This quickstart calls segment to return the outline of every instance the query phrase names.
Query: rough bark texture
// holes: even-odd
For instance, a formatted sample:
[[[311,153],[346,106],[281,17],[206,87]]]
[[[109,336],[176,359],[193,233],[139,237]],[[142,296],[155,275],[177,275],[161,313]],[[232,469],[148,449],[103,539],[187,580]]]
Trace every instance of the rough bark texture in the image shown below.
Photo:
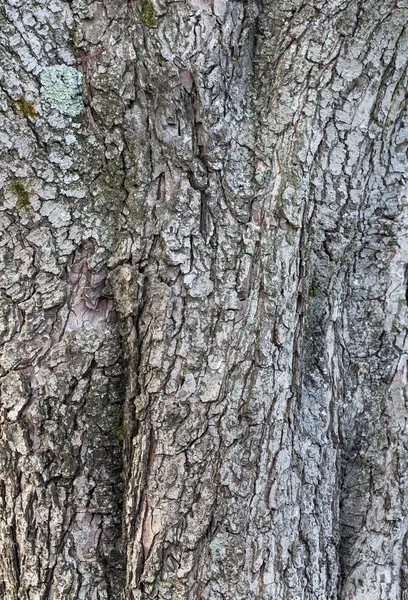
[[[408,241],[407,170],[408,126],[407,98],[408,6],[406,0],[330,0],[201,1],[125,0],[5,0],[0,8],[2,184],[1,287],[0,597],[6,600],[408,600],[408,582],[407,289]]]

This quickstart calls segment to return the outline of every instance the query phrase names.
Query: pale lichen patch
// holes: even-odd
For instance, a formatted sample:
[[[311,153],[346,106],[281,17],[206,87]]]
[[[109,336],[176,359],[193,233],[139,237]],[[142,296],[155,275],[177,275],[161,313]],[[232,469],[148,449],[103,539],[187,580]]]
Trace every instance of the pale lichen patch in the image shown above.
[[[58,65],[45,68],[41,74],[41,85],[42,83],[41,93],[42,97],[61,113],[71,116],[77,116],[81,113],[83,106],[81,91],[82,78],[82,74],[74,68],[64,65]]]

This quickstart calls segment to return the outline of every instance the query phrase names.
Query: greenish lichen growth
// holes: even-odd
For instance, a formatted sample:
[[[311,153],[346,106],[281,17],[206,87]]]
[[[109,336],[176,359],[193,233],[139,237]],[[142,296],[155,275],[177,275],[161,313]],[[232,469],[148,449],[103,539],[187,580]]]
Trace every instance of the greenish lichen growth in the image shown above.
[[[119,442],[123,442],[125,438],[125,428],[123,420],[121,418],[121,421],[117,424],[116,431],[116,435]]]
[[[161,582],[157,585],[158,596],[162,599],[165,600],[186,600],[187,594],[185,583],[177,580]]]
[[[142,8],[141,19],[143,24],[148,27],[157,27],[157,17],[155,9],[152,0],[142,0]]]
[[[308,290],[308,294],[309,298],[314,298],[320,295],[320,288],[318,283],[314,280],[310,283]]]
[[[30,201],[30,197],[31,193],[26,188],[23,181],[19,179],[16,179],[10,184],[9,189],[12,194],[17,198],[17,202],[16,207],[18,211],[24,210],[29,216],[32,212],[32,209]]]
[[[64,65],[56,65],[44,69],[41,74],[41,85],[42,83],[41,93],[42,97],[61,113],[71,116],[78,116],[81,112],[83,107],[81,87],[82,83],[82,74],[74,68]]]
[[[39,117],[37,110],[36,112],[35,106],[37,103],[36,101],[27,99],[26,94],[24,94],[21,98],[14,103],[16,108],[17,112],[23,115],[27,118],[35,119]]]

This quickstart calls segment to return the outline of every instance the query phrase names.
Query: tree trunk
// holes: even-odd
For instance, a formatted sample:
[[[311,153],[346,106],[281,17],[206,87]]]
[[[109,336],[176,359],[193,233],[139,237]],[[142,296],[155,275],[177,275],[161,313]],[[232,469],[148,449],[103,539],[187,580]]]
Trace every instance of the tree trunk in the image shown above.
[[[3,203],[1,207],[1,366],[0,597],[8,600],[408,600],[408,445],[406,404],[408,217],[406,178],[408,131],[407,93],[408,5],[404,0],[367,1],[227,0],[174,2],[110,0],[5,0],[0,8],[3,69],[0,82]]]

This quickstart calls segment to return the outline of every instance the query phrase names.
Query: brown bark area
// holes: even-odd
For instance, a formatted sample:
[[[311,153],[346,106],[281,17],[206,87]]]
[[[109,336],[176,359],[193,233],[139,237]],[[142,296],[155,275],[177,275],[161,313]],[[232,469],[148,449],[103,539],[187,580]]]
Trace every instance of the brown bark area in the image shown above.
[[[407,8],[404,2],[244,2],[119,2],[25,3],[8,0],[3,8],[6,73],[1,83],[6,148],[4,218],[4,351],[2,360],[1,499],[0,543],[4,557],[0,586],[5,600],[98,599],[162,599],[256,600],[403,599],[407,596],[406,529],[406,264],[408,260],[406,179],[407,121],[406,102]],[[72,118],[54,101],[41,73],[51,65],[70,64],[82,73],[84,110]],[[28,112],[23,93],[37,100],[38,118]],[[31,189],[30,208],[21,210]]]

